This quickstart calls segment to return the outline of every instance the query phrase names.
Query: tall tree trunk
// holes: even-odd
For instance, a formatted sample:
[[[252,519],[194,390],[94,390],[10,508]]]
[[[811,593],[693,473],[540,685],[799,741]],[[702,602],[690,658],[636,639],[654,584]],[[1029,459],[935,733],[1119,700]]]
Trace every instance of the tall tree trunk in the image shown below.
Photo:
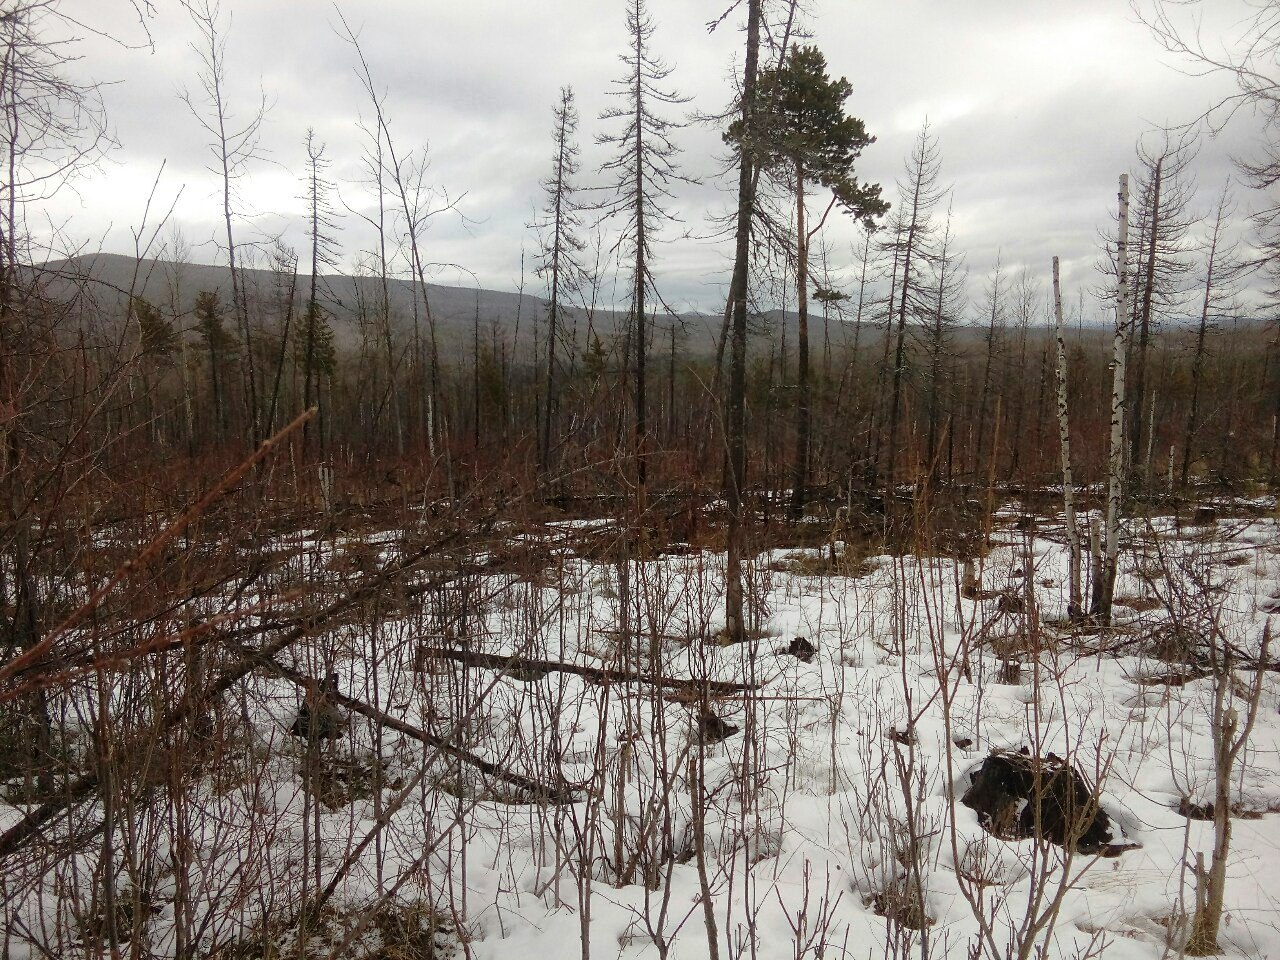
[[[901,415],[902,384],[904,373],[907,307],[909,297],[912,260],[918,224],[921,184],[918,176],[913,189],[912,209],[908,227],[903,263],[902,283],[898,299],[898,312],[895,338],[890,419],[888,426],[887,439],[889,449],[885,480],[886,486],[886,508],[891,504],[897,463],[899,422]]]
[[[480,447],[481,433],[481,401],[480,378],[480,296],[477,288],[474,317],[473,322],[473,332],[472,345],[473,349],[472,366],[472,412],[473,458],[477,455]]]
[[[1157,160],[1154,174],[1150,221],[1147,227],[1148,231],[1143,293],[1135,359],[1134,384],[1130,422],[1130,464],[1137,464],[1142,451],[1143,429],[1142,422],[1145,402],[1147,357],[1153,304],[1158,233],[1161,225],[1161,196],[1164,156]]]
[[[796,186],[797,271],[798,344],[797,349],[797,393],[795,419],[796,436],[792,476],[792,494],[790,504],[790,517],[798,521],[803,515],[807,494],[811,421],[810,410],[808,307],[808,270],[809,248],[805,218],[804,175],[803,165],[798,161],[795,166]]]
[[[634,213],[636,234],[635,285],[633,305],[636,331],[635,406],[635,451],[637,490],[637,516],[646,509],[647,460],[646,455],[647,429],[646,366],[647,348],[646,286],[647,278],[647,249],[644,139],[645,125],[641,114],[644,102],[643,60],[636,50],[633,95],[636,108],[634,153],[635,177]]]
[[[311,223],[311,269],[309,278],[304,355],[304,386],[303,409],[311,409],[313,398],[319,403],[315,369],[318,310],[318,280],[320,249],[319,226],[318,170],[314,157],[311,162],[310,179]],[[309,443],[311,423],[307,421],[302,428],[302,456],[305,461]]]
[[[216,428],[220,437],[224,434],[227,428],[227,417],[221,389],[219,373],[218,350],[211,338],[208,344],[211,386]]]
[[[667,445],[676,446],[677,419],[675,402],[676,388],[676,326],[674,321],[670,328],[670,346],[669,355],[667,413]]]
[[[553,208],[553,225],[550,302],[548,308],[547,353],[542,428],[539,449],[539,472],[547,470],[550,464],[551,441],[556,403],[555,358],[558,327],[563,244],[564,192],[568,143],[567,132],[563,118],[558,124],[557,139],[556,181]]]
[[[733,317],[727,418],[728,475],[725,490],[727,513],[726,602],[726,636],[732,643],[746,640],[744,609],[742,562],[745,551],[743,513],[746,460],[745,431],[745,382],[749,256],[754,202],[753,159],[748,146],[741,149],[736,217],[734,270],[732,281]],[[747,37],[741,103],[744,144],[749,144],[751,139],[760,37],[762,0],[748,0]],[[712,933],[713,915],[708,915],[709,939]],[[718,944],[712,955],[718,958]]]
[[[1124,429],[1126,410],[1126,366],[1129,338],[1129,301],[1130,295],[1128,253],[1129,181],[1127,173],[1119,178],[1119,224],[1116,254],[1117,289],[1116,322],[1113,350],[1113,382],[1111,402],[1111,416],[1104,568],[1095,586],[1093,613],[1102,625],[1109,625],[1118,565],[1120,522],[1123,492],[1125,456]]]
[[[1179,489],[1185,489],[1188,483],[1190,469],[1198,426],[1200,394],[1205,356],[1209,317],[1212,304],[1220,238],[1226,215],[1227,196],[1224,190],[1210,238],[1203,295],[1191,372],[1191,390],[1186,427],[1184,433],[1183,453],[1179,478]]]
[[[982,457],[987,427],[987,416],[993,368],[996,350],[996,333],[999,316],[999,292],[998,288],[993,291],[993,299],[987,335],[987,347],[984,360],[982,381],[979,392],[979,398],[976,437],[973,450],[973,470],[976,475],[983,462]],[[998,272],[995,281],[999,281]]]
[[[277,355],[271,395],[266,423],[266,431],[269,436],[275,432],[275,423],[292,322],[297,280],[296,259],[291,272],[284,319],[282,327],[280,348]]]
[[[1081,591],[1081,544],[1076,518],[1070,444],[1067,362],[1063,329],[1063,313],[1060,283],[1059,258],[1055,256],[1052,260],[1056,358],[1057,404],[1063,486],[1064,516],[1069,553],[1069,592],[1068,615],[1075,622],[1083,613]]]

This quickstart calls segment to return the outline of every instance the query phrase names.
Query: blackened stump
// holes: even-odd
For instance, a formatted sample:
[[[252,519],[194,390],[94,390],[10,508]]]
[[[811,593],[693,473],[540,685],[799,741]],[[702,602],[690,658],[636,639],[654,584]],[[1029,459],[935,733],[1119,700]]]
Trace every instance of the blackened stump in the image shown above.
[[[811,663],[817,649],[815,645],[804,637],[796,636],[787,647],[775,650],[776,655],[792,655],[802,662]]]
[[[970,776],[970,784],[960,802],[975,810],[984,829],[1001,839],[1012,840],[1040,837],[1065,848],[1070,843],[1079,853],[1115,856],[1129,847],[1113,843],[1114,834],[1109,817],[1101,808],[1097,797],[1076,769],[1052,753],[1034,758],[1025,747],[1020,751],[994,751]]]

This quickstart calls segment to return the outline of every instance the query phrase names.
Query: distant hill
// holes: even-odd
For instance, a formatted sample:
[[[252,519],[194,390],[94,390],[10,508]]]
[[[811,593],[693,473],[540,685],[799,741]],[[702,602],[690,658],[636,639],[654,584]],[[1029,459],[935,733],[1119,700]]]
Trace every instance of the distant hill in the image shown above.
[[[145,260],[105,253],[49,262],[43,266],[55,295],[82,288],[108,310],[122,316],[129,289],[164,308],[187,312],[200,291],[216,290],[228,305],[231,297],[230,270],[223,266]],[[495,329],[510,343],[513,336],[521,350],[532,345],[535,327],[542,331],[546,322],[547,300],[527,294],[428,283],[427,296],[436,323],[442,353],[470,351],[478,312],[482,338],[492,339]],[[357,343],[357,325],[363,303],[367,316],[380,301],[381,280],[374,278],[322,275],[323,299],[341,345]],[[289,280],[261,268],[240,271],[249,301],[257,309],[279,314],[287,292],[280,287]],[[683,329],[679,339],[681,351],[702,354],[713,350],[721,318],[689,312],[678,317]],[[393,330],[400,339],[413,330],[416,285],[405,279],[388,280]],[[593,321],[594,330],[606,341],[620,331],[626,315],[619,311],[597,309]],[[578,345],[585,344],[586,314],[582,309],[572,309],[565,315],[566,335],[576,327]],[[654,334],[659,350],[668,342],[669,319],[660,317]],[[297,277],[296,303],[306,298],[310,277]],[[416,304],[421,315],[421,297]]]
[[[190,311],[198,292],[216,289],[228,305],[231,297],[230,271],[224,266],[145,260],[114,254],[94,254],[44,264],[54,294],[84,289],[111,314],[122,317],[129,288],[160,306],[183,313]],[[526,352],[545,328],[547,301],[535,295],[428,283],[427,291],[443,357],[471,354],[475,317],[479,316],[482,339],[492,342],[496,336]],[[358,322],[363,304],[368,316],[380,299],[380,280],[335,274],[322,276],[323,296],[340,346],[348,348],[358,343]],[[677,352],[686,357],[704,357],[713,354],[723,318],[717,314],[685,313],[678,316]],[[795,312],[774,310],[752,317],[751,352],[766,352],[771,344],[786,343],[788,355],[793,355],[798,332]],[[256,310],[279,316],[285,299],[279,276],[261,268],[241,271],[249,300]],[[416,285],[405,279],[388,280],[394,335],[401,342],[412,333]],[[852,326],[833,320],[825,327],[819,311],[810,320],[810,341],[814,356],[820,356],[828,333],[833,344],[852,341]],[[627,316],[621,311],[596,309],[592,328],[607,343],[620,333]],[[564,317],[564,342],[573,334],[578,349],[586,347],[587,316],[581,308],[569,310]],[[977,350],[985,332],[984,325],[965,325],[956,329],[953,350]],[[652,333],[654,354],[666,355],[671,318],[660,316]],[[1109,327],[1100,326],[1072,330],[1072,339],[1110,337]],[[882,343],[881,334],[867,324],[862,341],[866,348]],[[310,277],[297,277],[296,304],[304,302]],[[1044,326],[1033,329],[1033,341],[1046,333]]]

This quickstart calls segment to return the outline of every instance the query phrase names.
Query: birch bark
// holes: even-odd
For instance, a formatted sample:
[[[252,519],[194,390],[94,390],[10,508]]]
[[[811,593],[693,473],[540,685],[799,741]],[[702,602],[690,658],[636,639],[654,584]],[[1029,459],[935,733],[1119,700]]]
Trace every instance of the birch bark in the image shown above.
[[[1055,256],[1052,262],[1056,355],[1057,411],[1060,437],[1063,486],[1064,515],[1069,552],[1069,594],[1068,615],[1074,622],[1082,615],[1081,594],[1081,545],[1076,519],[1070,448],[1069,413],[1067,383],[1067,365],[1063,327],[1063,314],[1060,281],[1059,258]]]
[[[1118,563],[1120,516],[1125,459],[1124,434],[1125,412],[1126,363],[1129,341],[1129,301],[1130,297],[1128,261],[1129,182],[1127,173],[1119,177],[1119,224],[1116,253],[1116,327],[1114,340],[1108,487],[1106,517],[1104,566],[1101,577],[1095,585],[1094,616],[1104,625],[1109,625]]]

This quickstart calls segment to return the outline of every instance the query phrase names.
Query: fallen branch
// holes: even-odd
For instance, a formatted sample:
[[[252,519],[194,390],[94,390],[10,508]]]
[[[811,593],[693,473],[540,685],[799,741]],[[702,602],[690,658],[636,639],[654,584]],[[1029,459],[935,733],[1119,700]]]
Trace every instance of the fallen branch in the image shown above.
[[[642,683],[696,694],[704,690],[711,696],[724,696],[756,690],[756,685],[721,681],[666,677],[658,674],[646,674],[613,669],[584,666],[564,662],[432,647],[419,648],[418,655],[424,658],[448,659],[465,665],[508,672],[519,672],[529,676],[557,672],[573,674],[595,683]]]
[[[158,535],[135,557],[122,563],[81,605],[51,629],[42,640],[0,667],[0,682],[4,682],[20,671],[46,656],[58,640],[65,636],[93,613],[116,586],[132,577],[133,573],[159,555],[165,546],[205,512],[214,502],[231,488],[258,463],[270,454],[282,440],[315,416],[318,408],[312,407],[302,413],[275,435],[263,441],[252,454],[227,473],[195,503]]]
[[[261,666],[260,657],[272,658],[299,641],[324,629],[338,616],[383,588],[389,583],[415,569],[458,536],[459,531],[453,531],[368,577],[348,593],[322,610],[302,619],[291,629],[224,670],[198,694],[166,714],[158,728],[167,729],[184,724],[207,709],[226,691]],[[0,858],[11,855],[40,833],[46,823],[90,797],[100,784],[97,773],[88,773],[67,784],[57,798],[48,800],[29,812],[0,836]],[[117,758],[126,763],[130,754],[154,750],[154,740],[144,737],[140,742],[117,748]]]
[[[394,730],[467,764],[493,778],[517,787],[537,798],[556,803],[573,803],[573,795],[571,785],[553,786],[507,770],[424,730],[386,713],[364,702],[336,691],[329,690],[323,695],[333,702],[368,718],[381,726]],[[288,680],[304,690],[316,687],[315,680],[251,648],[238,646],[239,651],[267,671]]]

